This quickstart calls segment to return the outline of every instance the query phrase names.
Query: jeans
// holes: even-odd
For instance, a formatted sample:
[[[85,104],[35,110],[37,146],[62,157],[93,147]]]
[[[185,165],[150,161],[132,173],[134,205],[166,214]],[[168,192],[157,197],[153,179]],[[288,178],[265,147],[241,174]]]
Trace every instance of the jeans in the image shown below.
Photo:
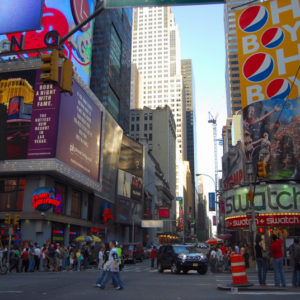
[[[34,258],[30,258],[32,259],[29,259],[29,265],[28,270],[29,272],[33,272],[35,268],[35,262]]]
[[[287,286],[286,285],[285,275],[283,263],[283,257],[277,259],[273,259],[274,275],[275,286],[280,286],[280,282],[283,287]]]
[[[120,276],[120,272],[115,272],[107,271],[106,274],[105,279],[100,283],[103,289],[105,286],[110,279],[112,278],[114,286],[118,287],[118,286],[123,289],[124,287],[123,283]]]
[[[154,267],[155,258],[151,258],[151,268],[155,268]]]
[[[262,285],[266,284],[267,265],[267,261],[265,259],[258,257],[257,256],[256,260],[258,272],[258,275],[259,283]]]
[[[294,265],[293,267],[292,282],[293,287],[300,287],[300,270],[296,270],[296,266]]]
[[[216,259],[214,258],[210,260],[210,269],[212,273],[215,273],[216,271]]]

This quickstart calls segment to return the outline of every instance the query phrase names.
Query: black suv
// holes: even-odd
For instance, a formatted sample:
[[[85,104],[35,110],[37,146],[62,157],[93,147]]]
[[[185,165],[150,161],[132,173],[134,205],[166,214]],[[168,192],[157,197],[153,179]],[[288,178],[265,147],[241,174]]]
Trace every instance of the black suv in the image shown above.
[[[165,268],[166,269],[171,269],[172,273],[179,274],[182,270],[186,274],[190,270],[196,270],[200,274],[206,274],[208,267],[208,262],[206,256],[198,251],[197,249],[192,247],[188,247],[185,245],[164,245],[160,247],[157,257],[157,267],[159,272],[163,272]]]

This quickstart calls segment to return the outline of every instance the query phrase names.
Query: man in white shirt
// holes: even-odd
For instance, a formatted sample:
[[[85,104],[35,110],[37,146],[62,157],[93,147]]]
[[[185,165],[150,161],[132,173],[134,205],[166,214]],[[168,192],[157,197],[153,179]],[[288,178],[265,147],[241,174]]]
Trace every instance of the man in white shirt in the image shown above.
[[[34,253],[35,267],[36,270],[39,270],[40,260],[40,256],[41,250],[37,243],[35,243]]]

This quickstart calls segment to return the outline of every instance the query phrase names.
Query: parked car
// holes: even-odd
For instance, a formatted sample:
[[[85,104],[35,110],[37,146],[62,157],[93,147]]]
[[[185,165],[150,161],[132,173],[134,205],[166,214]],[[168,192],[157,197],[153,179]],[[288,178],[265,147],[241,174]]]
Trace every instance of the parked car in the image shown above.
[[[125,244],[123,248],[123,256],[125,264],[127,262],[137,263],[135,262],[138,260],[142,262],[145,256],[143,246],[144,245],[136,243],[133,243],[129,244]]]
[[[179,274],[182,270],[185,274],[191,270],[196,270],[200,274],[206,274],[208,267],[208,261],[205,255],[197,250],[197,248],[191,247],[186,247],[186,245],[164,245],[159,248],[157,259],[157,267],[159,272],[163,272],[166,269],[171,269],[172,273]]]

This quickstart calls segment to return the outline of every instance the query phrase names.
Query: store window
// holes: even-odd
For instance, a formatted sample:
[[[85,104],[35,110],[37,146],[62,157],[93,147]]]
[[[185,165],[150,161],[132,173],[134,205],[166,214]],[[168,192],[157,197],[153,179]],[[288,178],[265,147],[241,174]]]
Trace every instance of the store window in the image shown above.
[[[71,217],[77,218],[81,218],[81,212],[82,196],[81,192],[74,190],[72,192],[71,213]]]
[[[122,43],[120,39],[114,26],[112,26],[111,32],[111,36],[110,55],[110,64],[113,69],[115,69],[115,70],[120,77],[121,71],[121,57],[122,47]]]
[[[23,208],[24,192],[26,180],[23,178],[10,178],[8,179],[1,179],[0,182],[0,211],[21,211]]]

